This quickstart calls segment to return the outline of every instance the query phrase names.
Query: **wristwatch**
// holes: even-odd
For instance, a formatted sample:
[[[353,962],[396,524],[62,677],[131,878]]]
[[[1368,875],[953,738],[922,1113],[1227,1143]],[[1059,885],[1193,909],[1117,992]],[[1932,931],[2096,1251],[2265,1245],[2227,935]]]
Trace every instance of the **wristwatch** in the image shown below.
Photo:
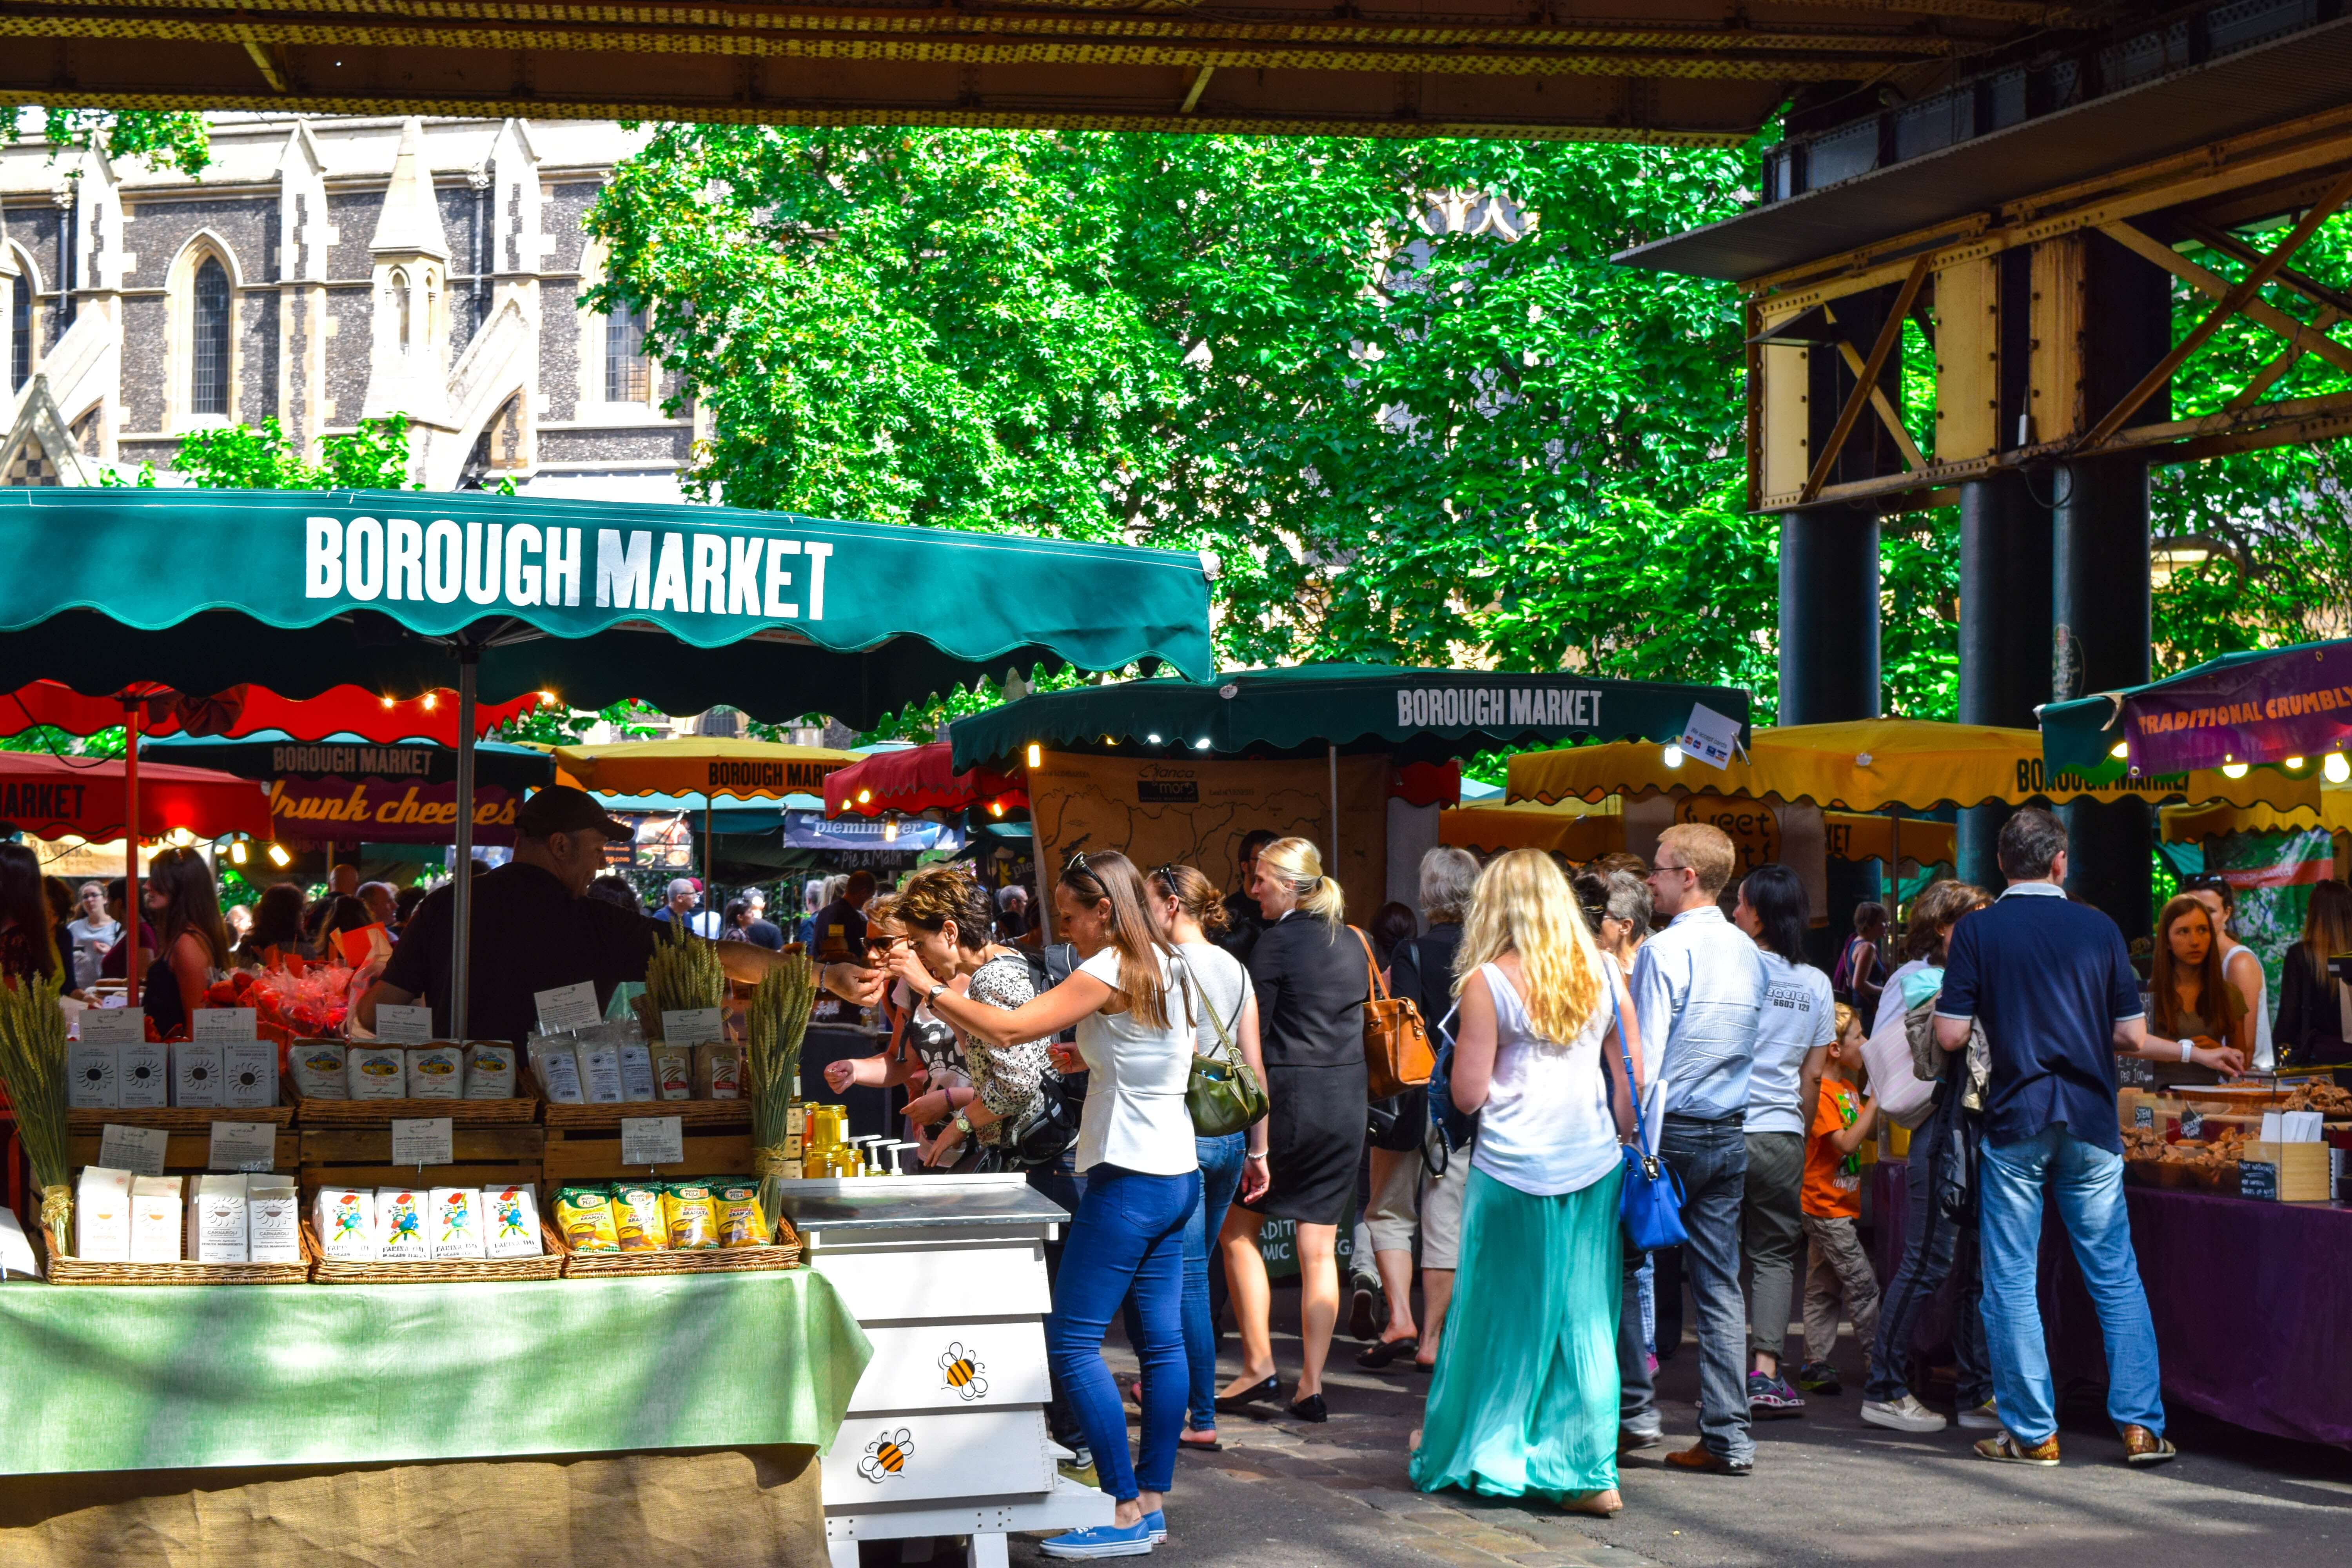
[[[929,1005],[935,1002],[938,997],[949,989],[948,985],[944,983],[936,983],[925,994],[925,1004]]]
[[[952,1123],[967,1139],[976,1136],[975,1130],[970,1121],[966,1111],[959,1110],[952,1119]]]

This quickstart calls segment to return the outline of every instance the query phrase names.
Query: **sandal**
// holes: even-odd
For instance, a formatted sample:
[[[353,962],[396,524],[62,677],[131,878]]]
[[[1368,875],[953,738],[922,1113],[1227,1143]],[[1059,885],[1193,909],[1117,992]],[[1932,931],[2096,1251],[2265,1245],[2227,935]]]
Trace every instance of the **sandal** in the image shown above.
[[[1177,1446],[1181,1449],[1203,1452],[1223,1452],[1223,1446],[1212,1432],[1204,1441],[1189,1439],[1180,1436]]]
[[[1355,1361],[1360,1367],[1371,1370],[1386,1369],[1398,1360],[1415,1354],[1418,1349],[1417,1338],[1391,1341],[1383,1340],[1368,1346],[1356,1354]]]

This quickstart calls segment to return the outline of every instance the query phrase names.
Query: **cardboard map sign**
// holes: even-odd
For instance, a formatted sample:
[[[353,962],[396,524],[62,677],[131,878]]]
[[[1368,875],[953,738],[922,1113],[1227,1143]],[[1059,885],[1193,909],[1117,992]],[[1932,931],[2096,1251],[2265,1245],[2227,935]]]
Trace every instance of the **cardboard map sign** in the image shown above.
[[[1118,850],[1146,872],[1160,864],[1192,864],[1222,889],[1236,887],[1239,841],[1254,828],[1307,838],[1327,854],[1330,840],[1329,775],[1327,760],[1237,761],[1162,761],[1048,752],[1028,773],[1031,810],[1042,876],[1055,876],[1073,851]],[[1363,924],[1385,900],[1389,758],[1369,755],[1339,759],[1339,876],[1351,923]]]

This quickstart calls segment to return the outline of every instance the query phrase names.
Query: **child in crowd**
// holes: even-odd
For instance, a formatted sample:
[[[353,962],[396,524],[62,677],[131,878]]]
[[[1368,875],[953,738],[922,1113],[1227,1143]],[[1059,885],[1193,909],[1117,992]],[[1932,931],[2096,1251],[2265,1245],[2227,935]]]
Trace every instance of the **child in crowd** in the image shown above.
[[[1802,1310],[1807,1360],[1797,1380],[1803,1392],[1834,1395],[1840,1392],[1840,1379],[1829,1358],[1836,1342],[1840,1298],[1865,1356],[1874,1341],[1879,1292],[1874,1271],[1859,1240],[1861,1146],[1874,1131],[1876,1103],[1861,1089],[1865,1031],[1854,1008],[1840,1004],[1835,1010],[1837,1038],[1822,1077],[1813,1113],[1801,1194],[1801,1226],[1811,1243]]]

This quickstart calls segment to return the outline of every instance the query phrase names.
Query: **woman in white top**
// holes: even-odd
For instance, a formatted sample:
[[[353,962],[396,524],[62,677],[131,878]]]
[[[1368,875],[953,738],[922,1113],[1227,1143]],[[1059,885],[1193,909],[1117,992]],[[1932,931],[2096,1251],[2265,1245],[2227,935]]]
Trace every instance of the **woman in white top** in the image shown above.
[[[1809,1130],[1830,1047],[1835,1042],[1835,1003],[1829,976],[1803,960],[1803,942],[1809,921],[1808,896],[1800,876],[1783,864],[1759,866],[1741,882],[1733,921],[1761,950],[1768,997],[1759,1022],[1743,1128],[1748,1165],[1742,1201],[1744,1244],[1751,1281],[1748,1294],[1751,1368],[1747,1389],[1751,1413],[1766,1418],[1795,1415],[1805,1401],[1780,1373],[1780,1357],[1790,1321],[1801,1233],[1801,1191]]]
[[[1116,1499],[1113,1524],[1066,1533],[1041,1544],[1044,1553],[1059,1559],[1143,1554],[1166,1535],[1162,1501],[1171,1483],[1189,1381],[1181,1318],[1183,1228],[1201,1199],[1193,1127],[1184,1100],[1195,1038],[1175,991],[1174,951],[1155,923],[1142,878],[1122,854],[1074,855],[1054,888],[1057,923],[1084,962],[1048,993],[1011,1010],[951,993],[905,948],[893,952],[890,964],[944,1020],[979,1039],[1000,1045],[1051,1037],[1075,1026],[1078,1045],[1055,1047],[1057,1068],[1089,1073],[1076,1163],[1085,1186],[1063,1253],[1045,1333],[1052,1368],[1092,1447],[1102,1488]],[[1132,1289],[1142,1319],[1142,1429],[1139,1459],[1130,1466],[1122,1403],[1100,1352],[1105,1332]]]
[[[2269,1072],[2275,1068],[2273,1022],[2266,997],[2266,976],[2260,955],[2238,939],[2230,928],[2234,913],[2234,892],[2226,879],[2207,878],[2184,886],[2182,890],[2206,905],[2221,954],[2223,976],[2238,992],[2253,1024],[2252,1047],[2247,1060],[2254,1071]]]
[[[1615,965],[1597,949],[1562,872],[1544,851],[1515,850],[1499,857],[1480,875],[1455,967],[1460,1014],[1449,1088],[1456,1106],[1482,1112],[1463,1210],[1460,1263],[1411,1478],[1423,1492],[1455,1487],[1490,1496],[1545,1495],[1573,1510],[1608,1515],[1620,1510],[1616,1458],[1620,1388],[1616,1340],[1620,1268],[1621,1139],[1634,1127],[1630,1084],[1640,1078],[1641,1048],[1630,996]]]

